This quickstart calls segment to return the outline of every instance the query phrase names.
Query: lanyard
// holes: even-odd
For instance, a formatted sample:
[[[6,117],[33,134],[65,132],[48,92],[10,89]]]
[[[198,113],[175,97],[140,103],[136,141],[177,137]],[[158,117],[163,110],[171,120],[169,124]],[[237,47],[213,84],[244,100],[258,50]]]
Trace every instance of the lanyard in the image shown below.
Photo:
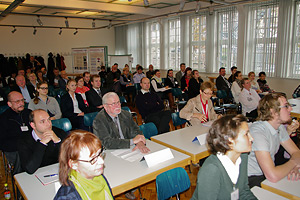
[[[200,98],[202,106],[203,113],[206,115],[206,119],[208,119],[208,101],[206,101],[205,105],[202,100],[201,96],[200,94]]]

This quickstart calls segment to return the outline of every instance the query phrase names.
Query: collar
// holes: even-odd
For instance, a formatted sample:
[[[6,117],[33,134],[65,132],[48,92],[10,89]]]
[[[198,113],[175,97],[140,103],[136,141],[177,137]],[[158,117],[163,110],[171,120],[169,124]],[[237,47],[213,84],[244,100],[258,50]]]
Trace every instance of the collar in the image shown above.
[[[220,161],[225,169],[233,184],[236,184],[239,176],[239,170],[241,162],[241,158],[240,157],[237,159],[235,164],[232,162],[228,156],[223,154],[219,152],[218,152],[216,156],[217,156]]]
[[[277,130],[267,121],[263,121],[263,122],[268,129],[272,135],[277,135],[279,132],[280,125]]]
[[[35,141],[41,140],[41,137],[40,139],[34,130],[32,130],[32,136]]]
[[[100,87],[99,89],[92,88],[98,93],[98,89],[99,90],[101,91]]]
[[[143,94],[148,93],[150,93],[150,90],[147,91],[143,89],[141,89],[141,93]]]

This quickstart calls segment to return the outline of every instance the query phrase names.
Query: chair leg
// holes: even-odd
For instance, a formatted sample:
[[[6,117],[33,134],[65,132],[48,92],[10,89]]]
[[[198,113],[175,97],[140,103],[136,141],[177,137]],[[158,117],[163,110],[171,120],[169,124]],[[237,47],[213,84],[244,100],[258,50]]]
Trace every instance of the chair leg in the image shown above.
[[[180,200],[180,195],[178,194],[176,194],[176,199],[179,200]]]
[[[11,174],[12,187],[13,191],[14,199],[15,200],[17,199],[16,195],[17,197],[15,189],[15,183],[13,175],[13,167],[10,172]]]
[[[140,200],[146,200],[146,199],[142,197],[142,195],[140,187],[138,187],[140,198]]]

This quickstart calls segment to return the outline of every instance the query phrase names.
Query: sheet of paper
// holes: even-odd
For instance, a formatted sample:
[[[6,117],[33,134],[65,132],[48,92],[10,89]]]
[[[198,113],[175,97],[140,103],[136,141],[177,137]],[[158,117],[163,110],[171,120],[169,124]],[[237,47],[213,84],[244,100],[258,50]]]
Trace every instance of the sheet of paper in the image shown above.
[[[58,168],[52,168],[54,169],[50,169],[46,171],[42,171],[38,173],[35,174],[35,175],[43,185],[47,185],[51,183],[55,182],[59,180],[58,172]]]
[[[125,160],[130,161],[128,162],[133,162],[137,160],[141,160],[143,156],[143,154],[138,150],[133,151],[130,149],[120,149],[113,151],[112,154]]]

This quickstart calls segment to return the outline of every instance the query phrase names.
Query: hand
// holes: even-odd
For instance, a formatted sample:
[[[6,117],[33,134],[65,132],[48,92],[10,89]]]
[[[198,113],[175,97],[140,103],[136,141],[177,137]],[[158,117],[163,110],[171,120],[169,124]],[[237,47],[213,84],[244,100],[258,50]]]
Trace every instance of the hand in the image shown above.
[[[146,140],[144,136],[142,135],[138,135],[134,138],[133,139],[133,143],[136,144],[140,142],[143,142],[141,143],[146,144]]]
[[[77,115],[78,116],[84,116],[84,112],[82,112]]]
[[[202,122],[206,122],[207,120],[206,116],[204,114],[198,113],[193,113],[193,116],[191,117],[197,118]]]
[[[141,153],[148,153],[150,151],[145,145],[143,142],[138,142],[140,143],[137,143],[135,147],[134,147],[132,151],[136,151],[134,150],[139,149]]]
[[[49,143],[51,139],[54,143],[56,143],[60,141],[60,140],[53,131],[54,130],[50,130],[45,132],[44,132],[42,137],[40,141],[45,144]]]
[[[289,179],[287,180],[295,181],[300,180],[300,176],[299,167],[296,167],[289,172],[291,173],[289,173],[287,178]]]
[[[291,124],[287,126],[287,131],[289,134],[289,135],[294,132],[299,128],[299,122],[296,120],[292,120],[292,123]]]
[[[169,87],[170,86],[166,86],[165,89],[168,89]]]

